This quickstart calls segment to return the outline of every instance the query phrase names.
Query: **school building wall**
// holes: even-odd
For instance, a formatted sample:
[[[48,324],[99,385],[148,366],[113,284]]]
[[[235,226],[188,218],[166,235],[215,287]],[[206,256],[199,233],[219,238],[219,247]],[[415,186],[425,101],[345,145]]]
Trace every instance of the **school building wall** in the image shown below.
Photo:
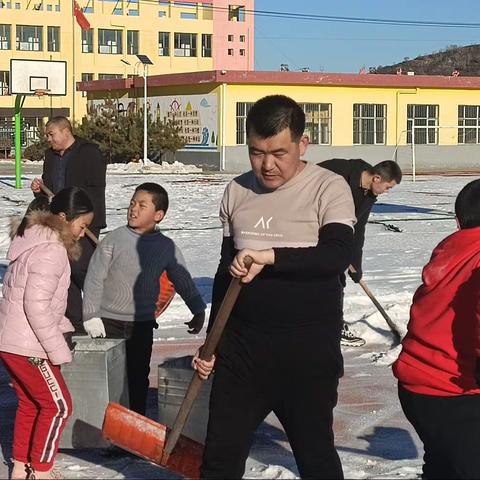
[[[251,104],[263,96],[277,93],[288,95],[301,104],[329,105],[329,141],[324,144],[311,143],[305,157],[308,161],[317,162],[334,157],[363,158],[372,163],[394,158],[406,172],[411,171],[413,162],[417,171],[462,170],[480,170],[480,81],[475,78],[452,79],[445,77],[394,78],[397,76],[337,74],[291,74],[284,76],[283,72],[253,72],[233,75],[214,71],[191,74],[149,77],[148,98],[175,96],[182,102],[188,101],[188,95],[214,95],[216,99],[218,134],[216,145],[209,152],[193,151],[187,147],[176,153],[175,160],[231,172],[240,172],[249,169],[248,153],[244,141],[238,143],[237,128],[245,121],[237,116],[237,105]],[[354,144],[354,104],[367,105],[383,105],[385,110],[385,134],[383,144]],[[437,113],[433,125],[436,137],[433,144],[415,144],[407,143],[407,110],[409,105],[436,105]],[[106,94],[122,95],[142,101],[143,90],[136,80],[132,86],[122,90],[111,84],[107,85],[96,82],[86,86],[89,100],[105,98]],[[470,131],[475,137],[465,144],[459,143],[459,109],[461,105],[472,106],[478,114]],[[253,82],[253,78],[274,80]],[[292,83],[286,83],[285,78],[292,79]]]
[[[209,70],[213,69],[244,70],[253,69],[254,49],[254,0],[237,1],[234,6],[242,12],[240,21],[232,15],[229,9],[231,2],[224,0],[190,0],[179,2],[172,0],[152,1],[102,0],[77,0],[91,26],[92,42],[87,48],[83,32],[73,16],[72,0],[0,0],[0,125],[10,121],[14,114],[15,96],[10,94],[9,68],[11,58],[37,60],[61,60],[67,62],[67,96],[61,97],[26,98],[22,116],[35,118],[37,122],[52,116],[61,114],[79,122],[86,113],[86,93],[76,90],[76,82],[106,78],[124,78],[143,75],[143,67],[138,61],[136,53],[147,55],[154,64],[148,67],[148,75]],[[100,49],[100,30],[121,31],[121,43]],[[192,34],[196,41],[196,50],[185,44],[176,45],[177,33]],[[36,27],[35,34],[24,42],[17,42],[18,33],[25,27]],[[169,41],[168,53],[161,48],[158,32],[167,32]],[[59,35],[56,44],[49,43],[48,27],[59,28]],[[130,43],[128,39],[129,32],[136,32],[138,42]],[[204,48],[202,36],[209,36],[210,48]]]

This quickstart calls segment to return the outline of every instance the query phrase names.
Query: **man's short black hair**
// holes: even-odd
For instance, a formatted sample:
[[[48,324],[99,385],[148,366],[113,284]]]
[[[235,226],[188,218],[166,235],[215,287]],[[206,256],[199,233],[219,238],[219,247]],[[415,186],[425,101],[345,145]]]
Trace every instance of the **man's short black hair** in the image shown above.
[[[150,182],[146,182],[136,187],[135,192],[140,191],[145,191],[152,196],[152,201],[155,206],[156,211],[163,210],[165,214],[168,210],[169,204],[169,200],[167,191],[160,185],[156,183]]]
[[[246,128],[247,138],[252,135],[256,135],[262,138],[269,138],[276,135],[285,129],[290,128],[292,140],[297,141],[301,138],[305,130],[305,115],[301,107],[292,99],[283,95],[271,95],[262,98],[256,102],[251,108],[246,119]]]
[[[458,220],[461,229],[474,228],[480,226],[480,179],[471,182],[464,186],[458,195],[455,202],[455,214]]]
[[[402,177],[402,173],[401,169],[397,163],[391,160],[387,160],[379,163],[372,167],[371,173],[375,175],[379,175],[383,181],[389,182],[394,181],[400,185]]]

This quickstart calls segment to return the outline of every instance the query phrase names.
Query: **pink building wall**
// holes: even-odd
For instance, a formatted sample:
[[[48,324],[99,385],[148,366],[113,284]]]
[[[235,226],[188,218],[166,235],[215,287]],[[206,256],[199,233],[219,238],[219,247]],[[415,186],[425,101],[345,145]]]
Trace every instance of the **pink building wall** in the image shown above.
[[[254,70],[254,0],[213,0],[213,61],[215,70]],[[233,21],[229,20],[229,6],[244,7],[245,11],[244,17],[244,21]],[[240,41],[242,36],[244,36],[245,42]],[[229,36],[233,36],[233,40],[229,40]],[[241,56],[241,50],[245,52]]]

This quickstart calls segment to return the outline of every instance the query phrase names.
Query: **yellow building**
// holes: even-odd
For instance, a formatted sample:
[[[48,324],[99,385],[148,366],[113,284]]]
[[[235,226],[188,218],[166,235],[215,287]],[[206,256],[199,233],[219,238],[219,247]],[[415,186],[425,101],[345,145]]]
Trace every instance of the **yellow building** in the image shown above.
[[[337,74],[301,72],[216,71],[154,76],[148,78],[148,99],[151,109],[159,118],[170,117],[180,122],[187,145],[175,156],[178,160],[230,171],[244,171],[249,167],[246,147],[245,119],[251,104],[263,96],[276,93],[289,95],[302,105],[306,114],[306,133],[311,140],[306,159],[316,162],[335,157],[363,158],[372,163],[387,159],[396,159],[407,172],[413,166],[420,170],[437,170],[480,169],[480,78],[472,77],[357,74]],[[127,108],[128,104],[143,95],[140,81],[136,79],[85,83],[79,88],[86,89],[91,107],[101,104],[107,96],[118,99],[119,110]]]
[[[147,55],[153,64],[148,69],[148,75],[164,73],[226,69],[253,70],[254,45],[253,0],[243,0],[234,4],[226,0],[185,1],[167,0],[76,0],[0,0],[0,126],[8,124],[13,117],[14,96],[10,95],[10,59],[47,60],[61,60],[67,62],[67,96],[60,97],[27,98],[23,110],[23,117],[31,125],[54,115],[64,115],[77,122],[86,112],[86,93],[74,90],[77,82],[104,79],[126,78],[143,74],[143,67],[138,61],[136,54]],[[83,30],[74,12],[75,2],[91,28]]]

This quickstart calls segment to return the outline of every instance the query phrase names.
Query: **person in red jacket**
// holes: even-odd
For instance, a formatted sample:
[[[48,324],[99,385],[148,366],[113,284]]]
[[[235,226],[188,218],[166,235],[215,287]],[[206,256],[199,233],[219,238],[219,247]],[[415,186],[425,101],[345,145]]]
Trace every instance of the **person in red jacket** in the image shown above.
[[[393,372],[399,381],[399,397],[404,414],[413,426],[424,445],[423,478],[480,478],[480,377],[479,373],[480,343],[479,333],[480,317],[480,180],[474,180],[462,189],[455,202],[455,212],[459,230],[446,238],[434,249],[430,260],[423,270],[422,283],[413,297],[407,334],[403,340],[401,353],[393,366]]]

